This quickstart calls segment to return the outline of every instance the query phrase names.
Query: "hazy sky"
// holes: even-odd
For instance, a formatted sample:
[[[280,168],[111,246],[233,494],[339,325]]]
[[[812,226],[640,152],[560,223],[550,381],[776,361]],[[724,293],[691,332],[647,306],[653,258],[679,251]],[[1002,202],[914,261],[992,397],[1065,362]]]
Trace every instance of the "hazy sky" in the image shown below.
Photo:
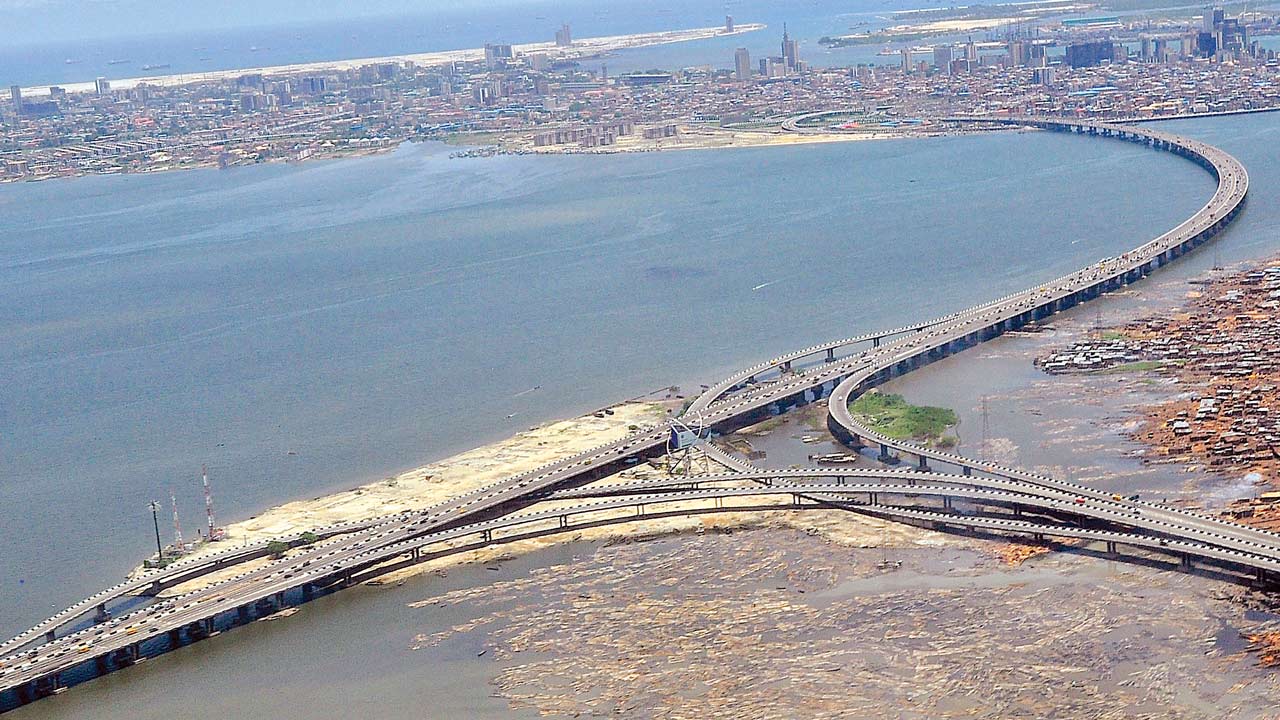
[[[0,0],[0,46],[127,35],[144,35],[218,28],[296,23],[306,24],[347,18],[424,13],[442,9],[464,11],[506,5],[555,6],[552,0],[344,0]]]

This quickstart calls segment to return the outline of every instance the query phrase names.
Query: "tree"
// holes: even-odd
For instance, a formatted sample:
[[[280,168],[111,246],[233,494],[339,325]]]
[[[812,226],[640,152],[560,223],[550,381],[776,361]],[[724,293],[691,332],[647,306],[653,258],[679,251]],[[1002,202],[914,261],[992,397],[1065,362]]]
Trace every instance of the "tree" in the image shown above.
[[[278,540],[270,542],[267,546],[267,550],[273,559],[280,559],[289,550],[290,546],[289,544]]]

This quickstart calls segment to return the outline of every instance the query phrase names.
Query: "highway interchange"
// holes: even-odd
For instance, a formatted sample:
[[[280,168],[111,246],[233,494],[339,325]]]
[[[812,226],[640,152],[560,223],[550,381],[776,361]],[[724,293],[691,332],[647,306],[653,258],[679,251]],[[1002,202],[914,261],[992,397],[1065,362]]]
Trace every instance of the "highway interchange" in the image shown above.
[[[91,596],[0,646],[0,701],[0,711],[61,689],[71,669],[96,663],[95,675],[126,665],[142,652],[138,643],[166,637],[172,646],[206,636],[235,616],[254,616],[285,603],[285,595],[347,585],[390,564],[399,565],[519,537],[661,515],[752,509],[836,507],[931,525],[1037,537],[1076,538],[1176,555],[1184,566],[1196,558],[1260,574],[1280,572],[1280,536],[1180,510],[1117,498],[1090,488],[891,439],[860,425],[847,408],[856,394],[914,367],[1066,308],[1137,279],[1215,235],[1242,208],[1248,189],[1248,174],[1234,157],[1209,145],[1145,128],[1036,118],[1004,118],[997,123],[1108,136],[1170,150],[1201,164],[1219,180],[1214,196],[1190,219],[1138,248],[1041,285],[931,321],[808,347],[731,375],[693,399],[683,415],[687,423],[721,431],[753,422],[764,414],[827,396],[830,429],[849,444],[878,447],[885,458],[914,457],[915,470],[873,469],[762,471],[730,458],[724,462],[738,472],[674,481],[583,487],[634,460],[663,452],[670,428],[655,426],[463,495],[423,511],[322,528],[319,541],[204,588],[154,603],[104,622],[88,624],[89,614],[141,592],[151,592],[267,554],[265,543],[241,547],[156,570]],[[985,508],[983,513],[962,515],[949,512],[952,499]],[[929,462],[957,469],[957,475],[931,471]],[[47,633],[70,627],[73,631],[49,642]],[[992,119],[951,118],[957,123]],[[545,509],[523,512],[539,502]]]

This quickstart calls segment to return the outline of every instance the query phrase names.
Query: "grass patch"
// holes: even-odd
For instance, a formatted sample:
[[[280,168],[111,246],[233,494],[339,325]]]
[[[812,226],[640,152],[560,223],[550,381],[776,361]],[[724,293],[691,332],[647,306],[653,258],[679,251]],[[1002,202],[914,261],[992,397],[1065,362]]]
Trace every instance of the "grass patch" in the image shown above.
[[[1116,373],[1149,371],[1162,368],[1167,364],[1161,361],[1136,361],[1115,366],[1099,371],[1102,373]]]
[[[489,132],[478,132],[476,133],[454,133],[446,135],[440,139],[447,144],[457,146],[488,146],[498,144],[503,135],[499,133]]]
[[[958,418],[954,411],[947,408],[927,406],[916,406],[909,403],[900,395],[881,393],[873,390],[858,397],[850,406],[851,411],[871,428],[891,438],[935,441],[940,440],[947,429],[957,424]]]
[[[1107,341],[1127,339],[1128,337],[1124,332],[1115,330],[1105,330],[1100,333],[1101,340]]]

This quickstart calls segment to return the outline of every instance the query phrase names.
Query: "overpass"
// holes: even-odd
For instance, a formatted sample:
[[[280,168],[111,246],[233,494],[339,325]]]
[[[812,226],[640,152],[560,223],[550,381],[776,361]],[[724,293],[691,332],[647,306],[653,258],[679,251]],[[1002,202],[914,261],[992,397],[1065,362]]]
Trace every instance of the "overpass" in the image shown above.
[[[1266,575],[1275,571],[1280,548],[1274,535],[1182,511],[1143,504],[1119,504],[1093,489],[886,438],[858,424],[848,411],[848,401],[858,393],[923,364],[1132,282],[1214,236],[1240,212],[1248,191],[1248,177],[1238,160],[1211,146],[1153,130],[1045,118],[951,118],[955,122],[997,122],[1139,142],[1189,158],[1216,176],[1218,188],[1207,204],[1179,226],[1136,249],[1045,284],[932,321],[815,346],[784,356],[719,381],[689,405],[699,422],[720,431],[747,424],[773,412],[829,394],[829,426],[845,443],[878,446],[885,460],[908,454],[924,472],[931,462],[953,464],[961,474],[907,478],[907,485],[885,481],[887,476],[860,475],[856,490],[847,486],[851,475],[810,474],[838,480],[818,485],[800,476],[765,476],[746,467],[738,480],[753,482],[749,488],[669,489],[651,497],[628,492],[568,511],[561,507],[523,515],[511,514],[536,502],[572,502],[561,488],[592,482],[622,467],[627,460],[661,453],[668,428],[652,427],[452,499],[425,510],[333,529],[332,538],[196,591],[58,637],[56,632],[100,605],[103,597],[122,598],[121,586],[90,597],[2,646],[11,654],[0,660],[0,710],[47,695],[66,685],[133,663],[150,648],[171,648],[363,578],[362,574],[423,560],[454,549],[495,542],[495,533],[535,522],[554,521],[556,528],[582,527],[571,519],[631,507],[635,517],[650,517],[654,507],[710,505],[715,512],[730,498],[793,497],[792,506],[829,507],[831,502],[862,512],[956,527],[1105,541],[1150,549],[1173,548],[1184,557],[1229,564]],[[128,591],[181,582],[259,555],[260,548],[240,548],[220,559],[198,560],[139,579]],[[958,515],[946,511],[946,497],[985,506],[1007,505],[1042,514],[1040,520]],[[942,498],[943,510],[879,503],[880,496]],[[869,341],[871,346],[851,355],[836,354]],[[46,641],[34,650],[14,653],[37,639]],[[752,382],[766,372],[777,372],[777,380]],[[1104,525],[1083,528],[1077,521]]]

